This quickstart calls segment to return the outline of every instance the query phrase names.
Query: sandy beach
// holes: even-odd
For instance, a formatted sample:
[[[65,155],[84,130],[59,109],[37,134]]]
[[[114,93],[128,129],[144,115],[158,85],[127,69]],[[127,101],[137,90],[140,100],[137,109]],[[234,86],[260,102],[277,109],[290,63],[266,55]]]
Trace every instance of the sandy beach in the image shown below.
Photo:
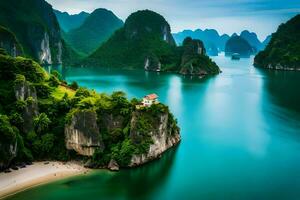
[[[32,165],[25,167],[27,168],[22,168],[18,170],[14,170],[10,173],[3,173],[5,172],[0,173],[0,199],[4,198],[8,196],[35,186],[47,183],[64,178],[76,175],[84,174],[90,171],[78,163],[72,162],[65,163],[59,162],[36,162]]]

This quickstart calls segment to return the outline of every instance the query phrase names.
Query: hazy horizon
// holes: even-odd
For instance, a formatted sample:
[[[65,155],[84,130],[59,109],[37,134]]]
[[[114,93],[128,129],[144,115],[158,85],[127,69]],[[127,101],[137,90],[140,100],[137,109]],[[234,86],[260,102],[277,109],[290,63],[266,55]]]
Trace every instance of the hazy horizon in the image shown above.
[[[62,0],[47,0],[55,9],[72,14],[80,13],[82,11],[89,12],[89,13],[98,8],[105,8],[112,11],[124,21],[133,12],[144,9],[150,9],[163,15],[170,24],[173,33],[179,32],[188,29],[192,30],[199,29],[216,29],[221,34],[225,33],[230,35],[234,33],[239,33],[243,30],[248,30],[257,33],[260,40],[264,40],[266,36],[276,31],[277,27],[279,25],[295,15],[300,13],[300,1],[288,0],[284,1],[276,0],[235,0],[231,1],[225,0],[214,0],[216,1],[202,0],[201,2],[188,0],[185,1],[181,0],[154,0],[150,2],[143,0]]]

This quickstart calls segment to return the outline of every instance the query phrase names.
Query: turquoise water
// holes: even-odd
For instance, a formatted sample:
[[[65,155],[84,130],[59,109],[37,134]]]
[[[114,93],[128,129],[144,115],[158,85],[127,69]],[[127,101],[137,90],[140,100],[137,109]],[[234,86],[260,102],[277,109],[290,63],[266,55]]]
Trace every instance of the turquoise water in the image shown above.
[[[67,179],[35,188],[18,194],[9,199],[14,200],[45,200],[70,199],[74,200],[83,199],[88,200],[111,199],[169,199],[173,200],[196,199],[300,199],[300,73],[294,72],[272,71],[257,69],[252,66],[253,58],[233,61],[222,56],[212,58],[220,65],[223,73],[217,76],[203,79],[198,79],[171,74],[160,74],[141,71],[111,71],[100,69],[92,69],[76,68],[63,70],[63,74],[68,81],[76,80],[79,84],[98,91],[110,93],[115,90],[124,90],[130,97],[141,97],[149,93],[156,92],[160,97],[160,101],[169,105],[172,111],[177,118],[181,128],[182,142],[177,148],[167,152],[161,159],[139,168],[128,170],[123,170],[117,173],[100,170],[86,176]]]

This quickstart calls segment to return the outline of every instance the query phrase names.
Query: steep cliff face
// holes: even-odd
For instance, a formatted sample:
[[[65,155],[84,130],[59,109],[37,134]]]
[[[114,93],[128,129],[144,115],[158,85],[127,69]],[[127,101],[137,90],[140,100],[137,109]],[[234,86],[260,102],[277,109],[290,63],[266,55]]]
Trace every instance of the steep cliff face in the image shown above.
[[[1,1],[0,4],[1,13],[0,14],[0,24],[6,27],[14,33],[22,46],[25,54],[30,56],[41,63],[46,64],[61,63],[62,57],[61,45],[62,45],[60,29],[52,8],[46,1],[42,0],[12,0],[10,1]]]
[[[97,149],[103,150],[104,146],[97,122],[97,115],[95,111],[89,110],[82,110],[84,111],[79,111],[74,114],[71,120],[70,124],[66,125],[65,130],[65,136],[66,148],[70,150],[74,150],[81,155],[88,156],[92,156]]]
[[[159,114],[154,121],[150,122],[149,126],[149,131],[146,135],[139,130],[139,126],[138,122],[144,114],[138,111],[133,113],[133,116],[131,120],[131,124],[130,137],[134,143],[139,143],[144,140],[152,140],[149,148],[148,152],[140,154],[136,154],[132,156],[129,166],[131,167],[138,166],[160,157],[160,155],[170,148],[179,143],[181,139],[178,128],[173,126],[170,122],[169,115],[168,113]],[[146,138],[149,137],[151,138]]]
[[[144,70],[145,69],[147,71],[160,71],[161,69],[161,63],[155,54],[150,54],[146,57],[145,62]]]
[[[141,165],[158,158],[167,150],[180,142],[181,140],[177,123],[173,116],[169,111],[167,107],[161,104],[157,104],[149,108],[142,108],[132,111],[124,116],[115,110],[115,114],[107,113],[98,109],[96,113],[94,110],[87,110],[72,112],[68,113],[72,116],[71,122],[65,126],[65,140],[67,149],[74,150],[80,155],[91,157],[86,164],[87,167],[96,168],[108,168],[112,170],[117,170],[122,167],[132,167]],[[122,110],[123,108],[117,108]]]
[[[26,102],[26,105],[23,110],[21,114],[24,121],[23,130],[26,134],[27,133],[33,130],[34,130],[33,120],[39,113],[37,101],[37,96],[35,87],[29,84],[29,83],[25,81],[21,81],[15,84],[15,96],[17,100],[21,100]]]
[[[6,51],[10,56],[14,57],[22,55],[22,48],[15,36],[14,34],[7,29],[1,26],[0,27],[0,48],[2,48],[6,50]]]

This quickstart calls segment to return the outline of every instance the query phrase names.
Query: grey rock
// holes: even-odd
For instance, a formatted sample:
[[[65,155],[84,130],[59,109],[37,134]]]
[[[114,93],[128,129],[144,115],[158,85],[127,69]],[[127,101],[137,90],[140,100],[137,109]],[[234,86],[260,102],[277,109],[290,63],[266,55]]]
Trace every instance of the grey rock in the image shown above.
[[[23,131],[26,133],[30,132],[30,131],[34,130],[33,120],[39,113],[37,97],[36,90],[34,86],[30,85],[30,83],[26,81],[24,81],[16,84],[14,89],[15,91],[15,96],[17,100],[25,100],[31,97],[33,101],[27,102],[27,106],[24,109],[22,113],[22,117],[24,121],[23,127]]]
[[[17,153],[17,141],[15,140],[14,142],[9,144],[0,142],[0,151],[5,152],[6,155],[5,158],[0,158],[0,171],[4,169],[8,168],[12,160],[16,157]]]
[[[150,146],[148,153],[144,154],[137,155],[133,155],[133,156],[129,165],[131,167],[138,166],[158,158],[167,150],[180,142],[181,138],[179,132],[171,133],[170,127],[169,129],[168,124],[168,113],[163,113],[165,114],[160,114],[158,123],[157,121],[150,125],[153,127],[151,132],[149,134],[151,135],[153,142]],[[136,136],[139,134],[136,130],[135,123],[137,121],[140,114],[139,112],[134,112],[133,115],[131,122],[131,131],[130,136],[133,141],[134,141]]]
[[[75,150],[78,154],[86,156],[92,156],[97,148],[103,150],[104,146],[97,122],[97,115],[95,111],[89,110],[78,111],[71,119],[71,123],[65,126],[65,136],[66,148],[70,150]]]
[[[111,159],[108,165],[108,169],[110,169],[112,171],[119,171],[119,166],[117,162],[113,159]]]

